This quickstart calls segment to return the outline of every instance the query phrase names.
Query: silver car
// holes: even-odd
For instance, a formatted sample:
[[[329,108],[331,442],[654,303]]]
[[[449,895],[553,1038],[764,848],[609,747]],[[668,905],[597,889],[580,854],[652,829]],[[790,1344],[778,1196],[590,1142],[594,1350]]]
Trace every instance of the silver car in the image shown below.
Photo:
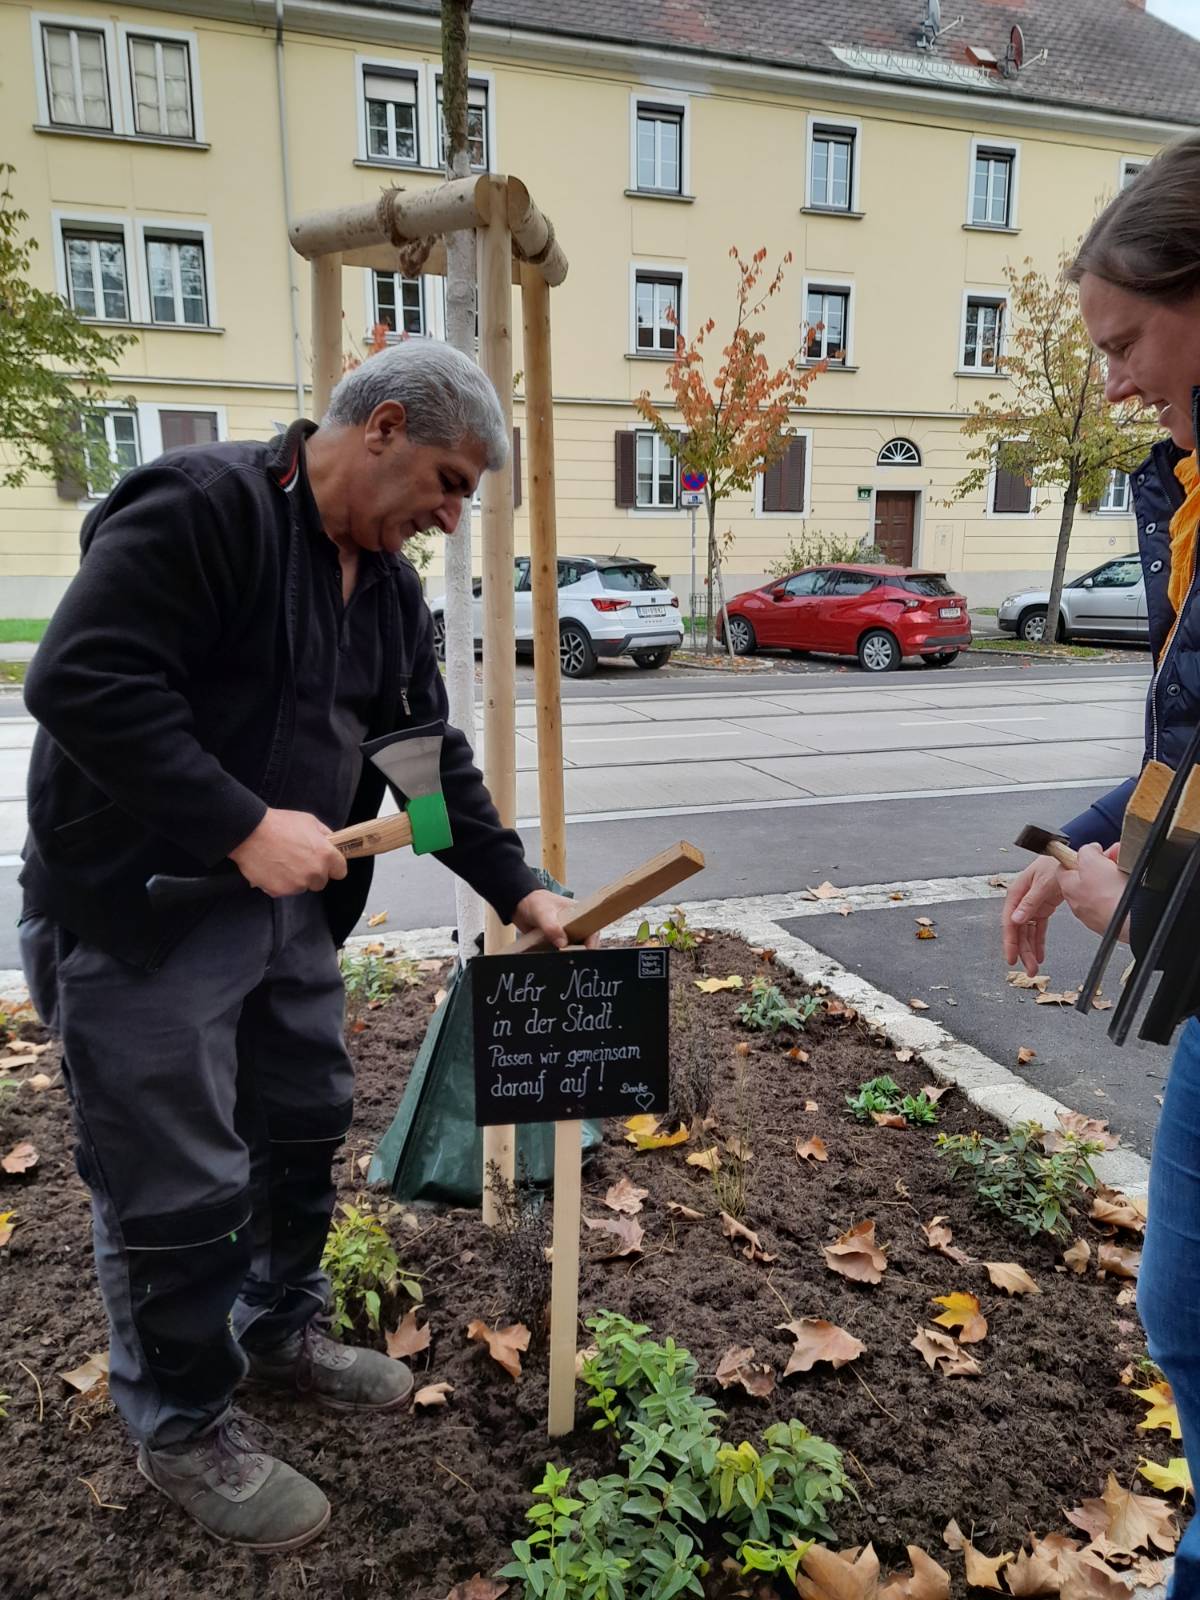
[[[1112,559],[1063,586],[1057,640],[1065,643],[1075,637],[1119,637],[1142,643],[1149,643],[1145,584],[1139,556],[1135,553]],[[1008,596],[998,609],[998,628],[1032,644],[1042,641],[1047,632],[1048,589],[1028,589]]]

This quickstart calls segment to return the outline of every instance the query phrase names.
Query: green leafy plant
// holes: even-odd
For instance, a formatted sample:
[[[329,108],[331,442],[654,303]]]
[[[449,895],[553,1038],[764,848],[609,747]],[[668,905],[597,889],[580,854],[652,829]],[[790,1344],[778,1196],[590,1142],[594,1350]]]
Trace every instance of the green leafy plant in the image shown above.
[[[858,1121],[869,1122],[874,1114],[900,1114],[911,1124],[935,1124],[938,1119],[936,1104],[922,1091],[916,1095],[904,1094],[899,1085],[888,1075],[883,1075],[862,1083],[856,1095],[846,1097],[846,1104]]]
[[[571,1485],[568,1470],[549,1464],[527,1516],[535,1532],[512,1545],[514,1559],[500,1574],[524,1582],[526,1595],[552,1600],[671,1600],[680,1595],[701,1595],[709,1564],[703,1552],[717,1534],[735,1551],[745,1571],[792,1573],[815,1536],[833,1537],[826,1513],[849,1488],[838,1451],[794,1420],[767,1428],[761,1451],[748,1442],[723,1444],[717,1431],[724,1414],[694,1387],[698,1367],[690,1353],[669,1339],[660,1343],[648,1337],[649,1329],[608,1311],[588,1319],[597,1347],[581,1369],[598,1430],[611,1429],[619,1444],[619,1471]]]
[[[788,541],[784,554],[765,568],[769,577],[786,577],[805,567],[835,563],[880,564],[887,560],[885,553],[864,536],[856,537],[852,534],[827,534],[817,530],[801,534],[798,540],[789,535]]]
[[[811,994],[793,1003],[788,1001],[779,987],[766,978],[759,975],[751,980],[751,998],[738,1006],[736,1014],[748,1028],[773,1034],[783,1027],[802,1029],[820,1005],[820,1000]]]
[[[361,1019],[363,1011],[386,1003],[399,988],[417,986],[421,980],[418,964],[409,958],[388,956],[376,949],[365,947],[340,952],[339,963],[346,994],[347,1024],[353,1026]]]
[[[652,929],[648,920],[644,919],[635,933],[635,944],[655,944],[677,949],[685,953],[693,953],[701,942],[700,936],[688,926],[684,911],[677,906],[661,924]]]
[[[936,1103],[922,1091],[915,1096],[906,1094],[900,1102],[900,1112],[910,1124],[923,1125],[935,1124],[939,1119]]]
[[[330,1279],[332,1332],[352,1331],[363,1323],[373,1331],[379,1332],[383,1298],[399,1289],[418,1303],[424,1298],[419,1280],[403,1269],[380,1216],[343,1201],[331,1226],[322,1257],[322,1268]]]
[[[1104,1147],[1068,1131],[1062,1137],[1062,1148],[1050,1153],[1041,1147],[1046,1131],[1036,1122],[1019,1123],[1004,1139],[989,1139],[977,1131],[963,1135],[938,1135],[936,1152],[946,1160],[952,1177],[973,1187],[977,1200],[1032,1236],[1045,1233],[1059,1239],[1070,1236],[1073,1207],[1097,1184],[1090,1158]]]
[[[0,1393],[0,1421],[7,1420],[8,1414],[6,1408],[6,1404],[12,1397],[5,1393]]]

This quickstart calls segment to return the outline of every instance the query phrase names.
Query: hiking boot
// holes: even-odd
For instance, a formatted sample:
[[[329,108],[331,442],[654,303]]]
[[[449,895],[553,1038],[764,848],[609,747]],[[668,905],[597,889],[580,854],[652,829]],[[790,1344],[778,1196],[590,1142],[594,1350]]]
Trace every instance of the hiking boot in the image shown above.
[[[375,1351],[337,1343],[312,1322],[282,1343],[264,1350],[247,1350],[250,1382],[273,1388],[289,1390],[312,1399],[323,1408],[338,1412],[401,1410],[410,1404],[414,1390],[413,1374],[406,1364]]]
[[[157,1490],[174,1502],[217,1540],[261,1552],[292,1551],[321,1534],[330,1519],[330,1505],[323,1492],[311,1481],[261,1449],[240,1418],[230,1415],[205,1433],[186,1443],[152,1451],[145,1443],[138,1448],[137,1468]]]

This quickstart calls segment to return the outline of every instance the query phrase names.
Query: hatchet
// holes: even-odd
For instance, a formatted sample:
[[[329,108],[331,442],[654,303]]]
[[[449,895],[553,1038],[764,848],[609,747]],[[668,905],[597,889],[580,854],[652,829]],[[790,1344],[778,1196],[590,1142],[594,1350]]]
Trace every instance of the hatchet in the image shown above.
[[[377,855],[410,845],[416,855],[450,848],[453,838],[441,783],[440,763],[445,724],[439,720],[415,727],[402,729],[361,744],[362,754],[378,768],[404,799],[404,810],[398,814],[354,824],[331,834],[328,840],[349,860]],[[251,887],[233,862],[226,863],[209,874],[196,876],[152,875],[145,886],[154,910],[162,911],[235,895]]]

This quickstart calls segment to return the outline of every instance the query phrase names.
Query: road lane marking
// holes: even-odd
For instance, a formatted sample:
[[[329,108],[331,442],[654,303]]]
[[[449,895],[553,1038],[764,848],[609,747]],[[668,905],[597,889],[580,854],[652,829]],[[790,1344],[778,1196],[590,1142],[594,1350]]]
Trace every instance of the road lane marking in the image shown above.
[[[1033,716],[983,716],[953,719],[942,719],[927,721],[900,722],[899,727],[930,727],[960,725],[971,725],[981,723],[1003,723],[1040,721],[1049,720],[1044,716],[1037,715]]]

